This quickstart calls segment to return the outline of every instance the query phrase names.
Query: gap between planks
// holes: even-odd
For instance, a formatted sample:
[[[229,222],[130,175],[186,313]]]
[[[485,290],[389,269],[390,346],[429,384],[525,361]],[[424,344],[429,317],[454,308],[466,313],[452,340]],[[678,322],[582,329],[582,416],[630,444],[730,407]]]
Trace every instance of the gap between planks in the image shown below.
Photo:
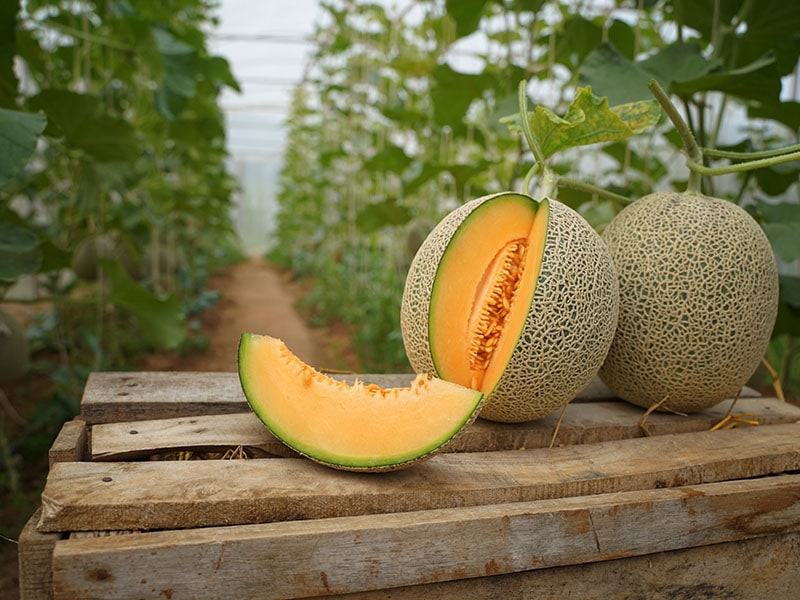
[[[381,474],[339,472],[300,458],[241,460],[163,461],[115,463],[64,462],[53,465],[42,494],[43,512],[38,528],[43,531],[183,528],[459,507],[699,484],[800,470],[800,423],[705,432],[677,434],[557,448],[516,451],[440,454],[407,470]]]

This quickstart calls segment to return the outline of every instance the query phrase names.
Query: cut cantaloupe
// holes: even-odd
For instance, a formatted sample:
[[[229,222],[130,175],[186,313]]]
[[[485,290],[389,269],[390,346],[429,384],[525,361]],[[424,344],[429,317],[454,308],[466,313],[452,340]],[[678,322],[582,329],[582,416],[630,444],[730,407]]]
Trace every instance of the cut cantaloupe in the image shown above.
[[[491,258],[487,264],[481,260],[456,260],[442,261],[433,284],[429,330],[430,344],[436,372],[445,379],[479,390],[485,394],[491,393],[499,380],[523,330],[535,289],[541,264],[547,230],[549,202],[535,203],[524,197],[514,195],[506,198],[500,210],[495,204],[485,203],[476,208],[451,239],[447,251],[455,256]],[[447,351],[448,347],[467,348],[467,361],[461,353]],[[465,298],[464,290],[474,290],[474,296]]]
[[[536,200],[524,194],[504,192],[472,200],[450,212],[440,221],[420,247],[408,271],[401,307],[401,330],[408,359],[416,372],[435,373],[438,377],[481,391],[486,397],[480,416],[493,421],[520,422],[543,417],[561,408],[589,383],[598,371],[611,344],[617,322],[619,298],[618,282],[610,252],[594,229],[576,211],[553,199]]]
[[[388,471],[407,467],[428,458],[440,450],[476,418],[484,396],[479,392],[439,379],[418,375],[408,388],[385,388],[358,382],[351,384],[333,379],[317,371],[297,358],[280,339],[245,332],[241,337],[238,355],[238,368],[241,385],[251,408],[272,433],[290,448],[317,462],[338,469],[357,471]]]

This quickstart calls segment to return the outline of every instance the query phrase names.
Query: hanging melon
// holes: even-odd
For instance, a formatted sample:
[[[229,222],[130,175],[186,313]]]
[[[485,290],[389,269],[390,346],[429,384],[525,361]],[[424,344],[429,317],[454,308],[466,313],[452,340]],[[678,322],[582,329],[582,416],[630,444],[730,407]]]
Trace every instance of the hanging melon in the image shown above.
[[[297,452],[317,462],[337,469],[355,471],[389,471],[408,467],[433,456],[474,420],[482,403],[483,394],[454,384],[422,375],[416,377],[409,387],[387,389],[358,382],[352,385],[328,377],[302,362],[277,338],[246,333],[241,336],[238,354],[238,370],[243,391],[252,410],[275,436]]]
[[[408,359],[416,372],[433,372],[443,379],[481,391],[487,397],[479,416],[495,421],[520,422],[544,417],[560,408],[588,384],[601,366],[612,339],[617,322],[618,284],[610,253],[596,232],[579,214],[556,200],[537,201],[524,194],[505,192],[473,200],[452,211],[435,227],[419,249],[408,272],[401,308],[401,330]]]
[[[620,278],[620,312],[618,329],[607,358],[599,374],[603,381],[620,397],[644,408],[656,405],[663,410],[690,412],[704,409],[736,394],[754,373],[767,350],[778,307],[778,272],[772,249],[762,229],[746,211],[731,202],[695,193],[654,193],[636,201],[620,212],[604,231],[602,237],[611,250]]]

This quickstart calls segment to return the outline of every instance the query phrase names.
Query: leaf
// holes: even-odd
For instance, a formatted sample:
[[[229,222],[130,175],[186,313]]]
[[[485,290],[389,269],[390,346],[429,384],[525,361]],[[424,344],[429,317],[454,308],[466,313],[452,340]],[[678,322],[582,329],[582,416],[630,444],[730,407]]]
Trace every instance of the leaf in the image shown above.
[[[637,63],[638,67],[654,77],[669,90],[674,82],[683,82],[698,79],[721,67],[721,62],[717,59],[709,60],[703,56],[700,45],[696,43],[675,43],[665,47],[650,57]]]
[[[100,263],[111,284],[109,299],[118,307],[131,315],[140,326],[144,335],[159,349],[173,349],[179,346],[186,334],[185,319],[180,301],[176,296],[172,295],[161,298],[139,285],[129,276],[120,262],[108,259],[99,259]]]
[[[792,336],[796,336],[800,335],[800,277],[787,275],[779,275],[779,296],[780,300],[778,308],[778,312],[772,335],[773,339],[780,335],[787,334]]]
[[[197,52],[192,46],[180,40],[170,32],[162,28],[156,28],[153,33],[160,53],[164,71],[164,75],[155,96],[157,106],[160,112],[169,119],[174,119],[180,114],[194,93],[200,64]]]
[[[22,275],[36,273],[39,269],[43,260],[38,237],[28,229],[14,224],[6,223],[0,223],[0,282],[12,283]]]
[[[410,221],[411,217],[411,212],[407,207],[397,204],[396,198],[389,198],[381,202],[370,204],[361,209],[356,218],[356,224],[362,232],[369,233],[388,225],[401,225]]]
[[[756,205],[757,215],[760,219],[760,223],[776,255],[784,261],[791,262],[800,258],[800,204],[793,202],[787,202],[774,204],[761,201]]]
[[[388,144],[363,164],[369,171],[389,172],[400,173],[408,167],[412,159],[408,157],[402,148],[392,144]]]
[[[45,128],[47,121],[45,115],[10,110],[0,109],[0,186],[20,172],[30,159],[36,147],[37,140]]]
[[[586,57],[579,73],[579,79],[582,83],[591,87],[598,95],[607,97],[612,105],[622,104],[630,102],[653,98],[648,85],[653,76],[626,58],[612,45],[605,42]]]
[[[434,82],[431,91],[431,97],[434,107],[434,120],[437,125],[444,126],[448,125],[455,129],[463,128],[463,120],[468,109],[473,100],[481,96],[493,83],[493,78],[486,74],[467,74],[458,72],[444,64],[437,67],[433,73]]]
[[[456,36],[459,38],[469,35],[475,31],[480,23],[484,8],[489,0],[446,0],[445,7],[447,14],[455,21],[456,27]]]
[[[770,55],[761,58],[745,66],[725,71],[716,71],[695,79],[681,82],[673,82],[670,91],[682,97],[688,97],[695,93],[707,91],[718,91],[733,95],[746,100],[754,100],[769,104],[779,102],[781,83],[774,57]]]
[[[577,89],[577,94],[563,118],[559,117],[551,110],[539,105],[529,118],[533,136],[537,139],[544,158],[573,147],[597,143],[621,140],[643,132],[658,122],[662,111],[655,100],[640,101],[609,108],[607,98],[595,96],[589,87]],[[503,119],[513,131],[521,132],[519,114],[512,117]]]

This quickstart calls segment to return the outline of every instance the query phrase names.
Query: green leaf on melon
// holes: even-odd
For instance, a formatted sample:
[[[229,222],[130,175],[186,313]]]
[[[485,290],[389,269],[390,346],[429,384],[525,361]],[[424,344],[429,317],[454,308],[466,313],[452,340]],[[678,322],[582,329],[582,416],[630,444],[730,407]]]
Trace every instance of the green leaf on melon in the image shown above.
[[[577,90],[576,96],[563,117],[559,117],[551,109],[538,105],[529,118],[532,133],[539,143],[545,158],[570,148],[583,145],[621,140],[643,132],[657,123],[661,115],[661,110],[656,100],[643,100],[612,107],[608,107],[608,98],[595,96],[589,86]],[[501,119],[514,133],[522,133],[519,114]]]

